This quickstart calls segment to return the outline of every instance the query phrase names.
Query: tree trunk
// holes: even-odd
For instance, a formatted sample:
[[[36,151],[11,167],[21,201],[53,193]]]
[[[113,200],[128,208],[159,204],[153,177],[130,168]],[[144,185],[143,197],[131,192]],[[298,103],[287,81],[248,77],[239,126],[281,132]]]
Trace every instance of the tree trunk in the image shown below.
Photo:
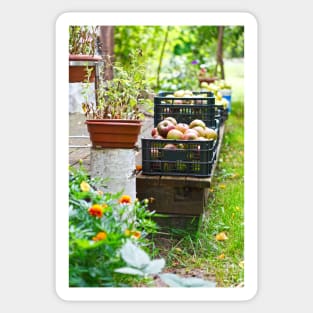
[[[218,76],[218,66],[220,66],[221,74],[221,78],[224,79],[225,79],[224,67],[223,58],[223,40],[224,26],[218,26],[218,38],[217,47],[216,62],[215,72],[215,76]]]
[[[159,62],[157,70],[156,88],[159,89],[160,81],[160,75],[162,64],[165,48],[168,39],[169,29],[170,31],[170,26],[167,26],[165,33],[164,41],[163,42],[160,55]]]
[[[111,60],[112,61],[113,61],[114,55],[114,26],[100,26],[100,39],[101,45],[100,49],[101,51],[100,53],[104,58],[105,61],[109,56]],[[111,66],[105,66],[104,75],[104,79],[107,80],[111,80],[113,77],[113,70]]]

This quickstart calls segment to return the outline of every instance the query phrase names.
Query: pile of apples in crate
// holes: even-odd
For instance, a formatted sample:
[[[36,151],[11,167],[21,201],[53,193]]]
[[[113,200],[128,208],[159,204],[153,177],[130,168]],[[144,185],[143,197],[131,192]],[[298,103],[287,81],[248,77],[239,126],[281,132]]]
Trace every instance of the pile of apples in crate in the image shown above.
[[[154,125],[151,131],[151,138],[142,138],[142,173],[150,175],[168,175],[204,177],[211,177],[213,166],[216,160],[217,149],[219,141],[219,130],[220,124],[217,119],[216,114],[215,99],[212,92],[193,92],[186,90],[180,90],[171,92],[163,92],[154,98],[155,112]]]
[[[203,141],[212,140],[216,140],[218,136],[217,131],[212,128],[207,127],[203,121],[199,119],[192,120],[189,124],[185,123],[179,123],[175,118],[171,117],[167,117],[158,123],[156,127],[152,128],[151,135],[154,139],[160,139],[183,140],[205,140]]]
[[[164,100],[160,103],[177,104],[202,104],[204,103],[202,99],[200,98],[207,97],[207,94],[198,92],[199,93],[196,93],[190,90],[176,90],[175,92],[167,94],[164,96]],[[199,98],[201,99],[196,99]]]

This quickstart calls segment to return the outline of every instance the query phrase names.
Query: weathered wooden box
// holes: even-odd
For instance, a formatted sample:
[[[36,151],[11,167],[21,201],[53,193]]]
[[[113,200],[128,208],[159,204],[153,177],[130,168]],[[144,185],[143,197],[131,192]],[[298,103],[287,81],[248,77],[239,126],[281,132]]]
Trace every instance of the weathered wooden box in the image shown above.
[[[158,213],[166,213],[182,215],[198,216],[202,214],[207,204],[207,201],[211,179],[209,178],[178,177],[168,176],[152,176],[140,174],[136,178],[136,185],[137,197],[141,200],[146,198],[152,200],[149,203],[149,209],[154,210]]]

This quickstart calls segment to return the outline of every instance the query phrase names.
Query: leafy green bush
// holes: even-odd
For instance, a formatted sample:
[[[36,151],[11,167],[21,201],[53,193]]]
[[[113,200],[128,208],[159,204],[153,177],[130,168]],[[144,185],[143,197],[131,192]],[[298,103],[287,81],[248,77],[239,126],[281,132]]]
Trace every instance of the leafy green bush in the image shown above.
[[[138,201],[139,200],[132,201],[129,196],[119,193],[113,194],[101,191],[100,186],[104,187],[105,180],[97,178],[90,178],[83,167],[76,169],[70,166],[69,175],[69,283],[70,287],[86,287],[123,286],[132,284],[128,277],[114,272],[114,270],[126,264],[121,257],[120,250],[125,243],[130,241],[143,249],[148,250],[149,241],[147,235],[157,231],[157,224],[151,219],[154,212],[150,212],[147,208],[148,200]]]

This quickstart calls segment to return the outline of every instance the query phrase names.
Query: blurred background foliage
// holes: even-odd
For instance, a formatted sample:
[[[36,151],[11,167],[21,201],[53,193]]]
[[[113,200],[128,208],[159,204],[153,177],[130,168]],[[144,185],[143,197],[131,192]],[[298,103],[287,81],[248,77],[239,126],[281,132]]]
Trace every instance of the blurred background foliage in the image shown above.
[[[218,26],[114,26],[114,56],[115,60],[123,64],[133,49],[140,48],[143,52],[143,56],[147,65],[147,78],[150,82],[151,88],[157,91],[162,90],[191,89],[197,89],[199,85],[196,78],[201,67],[205,67],[210,74],[216,66],[216,55],[218,39]],[[223,37],[223,59],[244,58],[244,26],[225,26]],[[227,79],[227,69],[224,77]]]

